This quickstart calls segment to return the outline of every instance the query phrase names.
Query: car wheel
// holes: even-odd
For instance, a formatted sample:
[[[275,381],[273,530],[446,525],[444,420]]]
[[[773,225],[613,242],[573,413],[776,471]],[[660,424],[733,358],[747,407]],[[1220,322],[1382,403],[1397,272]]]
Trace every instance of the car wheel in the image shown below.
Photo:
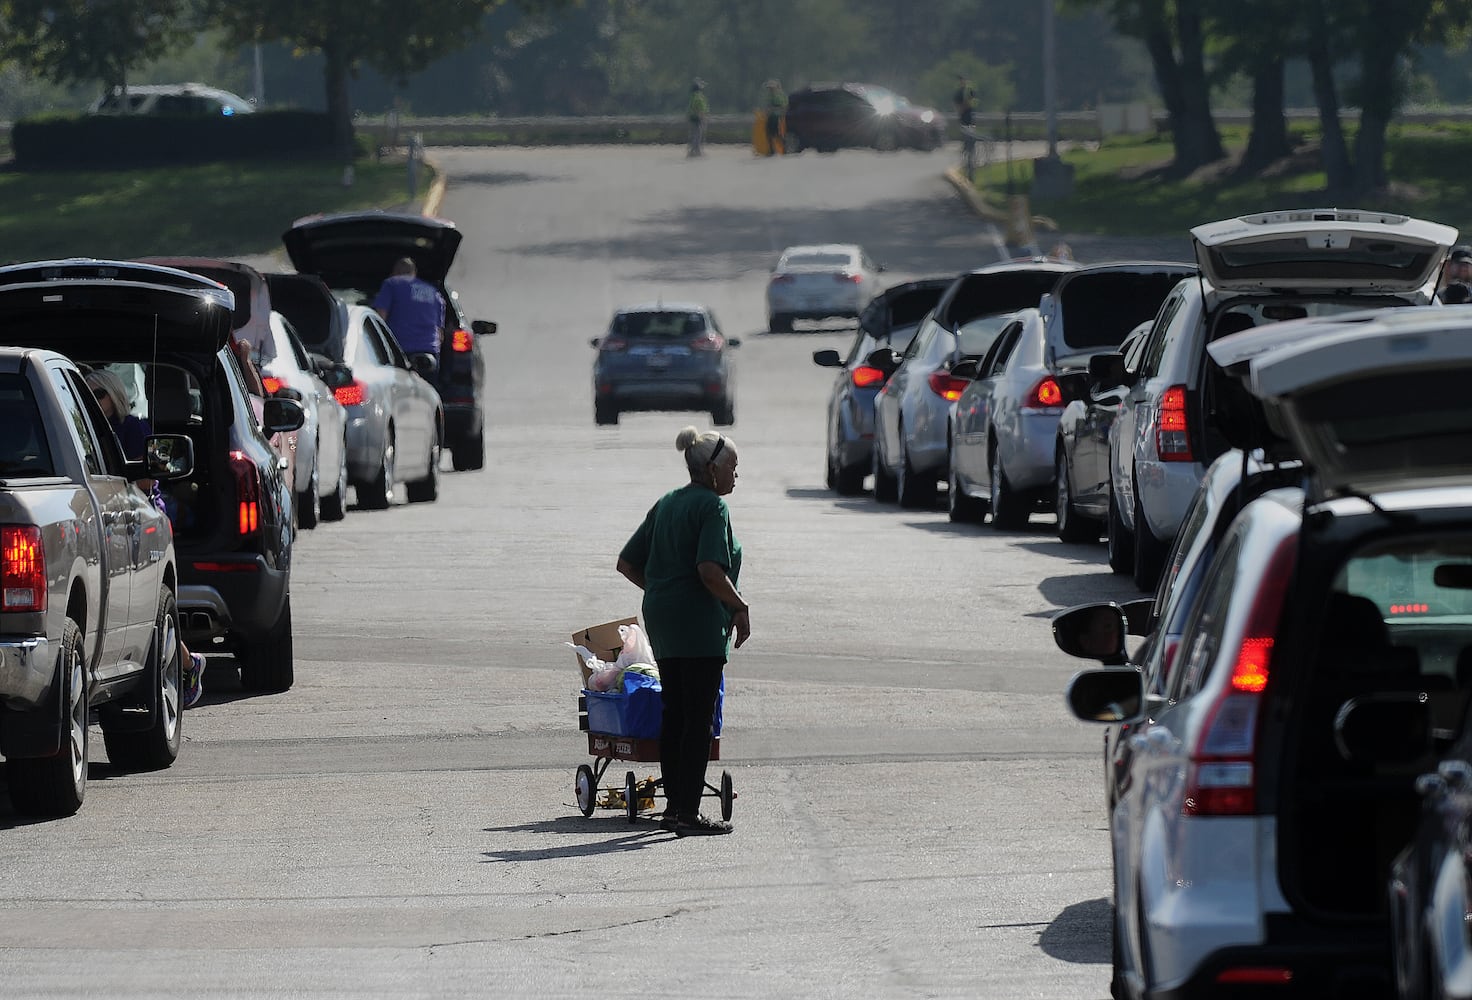
[[[1001,530],[1019,530],[1027,525],[1030,512],[1029,508],[1007,482],[1001,463],[999,451],[994,441],[991,448],[990,471],[990,500],[991,522],[994,527]]]
[[[359,487],[358,496],[360,506],[369,509],[386,509],[392,503],[395,478],[395,444],[393,428],[389,426],[387,437],[379,468],[373,480]]]
[[[1055,513],[1057,520],[1057,535],[1062,542],[1072,544],[1096,542],[1099,536],[1099,526],[1097,522],[1077,514],[1073,508],[1068,466],[1064,448],[1060,445],[1057,451],[1055,463],[1056,488],[1055,501]]]
[[[803,142],[798,134],[788,131],[783,138],[783,146],[785,154],[793,155],[801,153],[805,147]]]
[[[439,468],[441,447],[437,430],[432,441],[428,461],[428,474],[421,480],[407,484],[406,489],[406,497],[409,503],[434,502],[439,497],[440,475]]]
[[[619,418],[619,412],[616,407],[608,404],[595,403],[595,424],[600,425],[617,425]]]
[[[1124,525],[1111,490],[1108,508],[1108,518],[1106,530],[1106,539],[1109,564],[1112,572],[1119,575],[1132,573],[1134,556],[1134,542],[1132,534]]]
[[[872,455],[872,471],[874,479],[874,495],[876,500],[885,503],[894,503],[898,498],[897,483],[895,477],[887,471],[880,459],[877,443]]]
[[[81,630],[74,620],[68,618],[65,622],[56,671],[55,690],[65,713],[59,751],[51,756],[39,758],[14,758],[7,761],[7,781],[12,804],[16,812],[28,816],[60,817],[74,815],[86,797],[89,705]]]
[[[306,490],[298,494],[296,502],[298,527],[309,530],[315,528],[321,519],[322,508],[320,490],[320,474],[314,459],[314,463]]]
[[[127,717],[120,714],[104,714],[102,718],[103,737],[109,760],[114,766],[129,770],[156,770],[170,767],[178,757],[181,741],[181,678],[182,660],[177,609],[174,595],[165,588],[161,590],[153,639],[145,666],[143,682],[147,686],[146,697],[150,699],[150,723],[147,729],[125,728]]]
[[[903,428],[900,429],[901,453],[900,470],[897,485],[897,498],[901,506],[908,509],[922,509],[935,506],[937,482],[933,476],[920,474],[915,471],[904,442]]]
[[[1134,510],[1135,520],[1133,572],[1133,580],[1137,588],[1148,593],[1154,590],[1161,574],[1166,553],[1166,546],[1157,539],[1145,518],[1139,501],[1137,488]]]
[[[281,692],[289,690],[294,682],[294,670],[291,607],[289,594],[277,621],[262,640],[244,649],[238,656],[242,687],[254,691]]]
[[[481,469],[484,465],[484,441],[483,428],[479,428],[473,435],[464,435],[450,448],[453,471],[468,471]]]
[[[728,398],[720,402],[711,412],[713,423],[717,426],[731,426],[735,423],[734,402]]]
[[[956,523],[979,523],[985,520],[986,505],[965,493],[959,478],[959,473],[956,467],[953,449],[948,462],[948,493],[947,502],[949,521]]]
[[[333,493],[323,496],[320,503],[321,520],[332,522],[343,520],[346,513],[346,493],[348,481],[346,442],[344,441],[340,450],[340,460],[336,488]]]
[[[768,326],[771,333],[791,333],[794,329],[794,321],[792,316],[788,314],[775,313],[770,317]]]
[[[884,152],[890,152],[896,150],[898,145],[896,137],[892,129],[882,129],[876,137],[874,147],[877,151]]]
[[[829,488],[842,496],[859,496],[864,492],[864,480],[868,470],[862,467],[837,465],[836,461],[829,466],[832,473],[832,481]]]

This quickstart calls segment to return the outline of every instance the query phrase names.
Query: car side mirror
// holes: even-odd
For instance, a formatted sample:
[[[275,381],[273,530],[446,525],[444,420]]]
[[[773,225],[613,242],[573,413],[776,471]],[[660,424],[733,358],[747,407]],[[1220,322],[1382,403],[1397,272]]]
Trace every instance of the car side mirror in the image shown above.
[[[276,398],[288,399],[300,402],[304,401],[304,396],[301,391],[289,386],[282,385],[271,395]]]
[[[129,479],[152,479],[170,481],[188,477],[194,469],[195,459],[193,441],[187,435],[175,434],[157,434],[146,437],[144,457],[140,462],[129,462]]]
[[[1433,747],[1432,719],[1429,702],[1421,691],[1379,693],[1350,699],[1343,704],[1336,715],[1333,728],[1336,747],[1341,757],[1351,763],[1378,765],[1410,763],[1427,754]]]
[[[1106,669],[1079,672],[1070,682],[1066,694],[1066,701],[1072,714],[1081,721],[1108,723],[1117,723],[1137,718],[1143,713],[1145,704],[1145,683],[1143,673],[1136,669]]]
[[[485,336],[495,334],[498,330],[498,325],[495,321],[481,320],[474,320],[471,324],[472,332],[477,336]]]
[[[412,371],[427,381],[434,381],[439,371],[439,365],[438,358],[433,354],[426,352],[415,352],[409,356],[409,366]]]
[[[1150,634],[1155,602],[1153,598],[1141,598],[1120,604],[1121,611],[1125,614],[1127,634],[1139,637],[1145,637]]]
[[[305,422],[305,411],[299,402],[272,396],[264,400],[262,424],[264,432],[269,435],[299,430]]]
[[[890,347],[881,347],[872,352],[865,360],[868,365],[878,368],[890,375],[899,367],[901,360],[900,356]]]
[[[1088,366],[1088,378],[1089,382],[1105,389],[1111,388],[1125,384],[1126,378],[1123,355],[1117,352],[1091,355]]]
[[[812,352],[812,357],[815,364],[821,367],[833,368],[842,367],[843,363],[841,357],[837,351],[833,349],[821,349]]]
[[[742,344],[741,339],[736,337],[727,337],[725,340],[726,345],[731,348],[739,348]]]
[[[1127,630],[1125,611],[1116,603],[1107,602],[1082,605],[1067,609],[1054,616],[1051,623],[1055,642],[1063,652],[1076,657],[1096,660],[1108,666],[1122,665],[1128,662],[1125,646]]]
[[[1079,370],[1070,370],[1059,374],[1056,378],[1065,404],[1088,398],[1088,392],[1091,381],[1090,375],[1087,371]]]
[[[957,362],[949,368],[948,374],[956,378],[970,380],[976,379],[979,373],[980,360],[967,358]]]

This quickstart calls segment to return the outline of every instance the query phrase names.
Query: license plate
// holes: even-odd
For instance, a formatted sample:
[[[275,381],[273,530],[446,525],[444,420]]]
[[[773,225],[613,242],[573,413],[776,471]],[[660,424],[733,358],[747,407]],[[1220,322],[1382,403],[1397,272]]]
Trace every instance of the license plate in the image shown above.
[[[652,369],[660,369],[667,368],[670,364],[671,360],[669,356],[661,354],[656,354],[649,356],[646,360],[647,366]]]

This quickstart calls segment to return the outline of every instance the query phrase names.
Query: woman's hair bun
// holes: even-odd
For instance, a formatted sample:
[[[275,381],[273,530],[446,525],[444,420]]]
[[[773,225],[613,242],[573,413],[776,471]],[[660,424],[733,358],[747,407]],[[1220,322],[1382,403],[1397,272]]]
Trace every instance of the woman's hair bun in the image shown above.
[[[692,425],[682,429],[677,435],[675,443],[677,449],[683,452],[688,450],[699,438],[699,431]]]

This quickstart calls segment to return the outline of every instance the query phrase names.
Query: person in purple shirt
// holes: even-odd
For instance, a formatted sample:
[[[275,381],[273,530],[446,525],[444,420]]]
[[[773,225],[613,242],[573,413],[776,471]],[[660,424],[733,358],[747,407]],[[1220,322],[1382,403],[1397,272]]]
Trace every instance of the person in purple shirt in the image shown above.
[[[412,259],[400,258],[394,265],[390,276],[383,283],[373,301],[372,306],[388,324],[401,349],[407,353],[428,353],[438,357],[445,311],[445,299],[433,285],[417,277],[417,269]]]

